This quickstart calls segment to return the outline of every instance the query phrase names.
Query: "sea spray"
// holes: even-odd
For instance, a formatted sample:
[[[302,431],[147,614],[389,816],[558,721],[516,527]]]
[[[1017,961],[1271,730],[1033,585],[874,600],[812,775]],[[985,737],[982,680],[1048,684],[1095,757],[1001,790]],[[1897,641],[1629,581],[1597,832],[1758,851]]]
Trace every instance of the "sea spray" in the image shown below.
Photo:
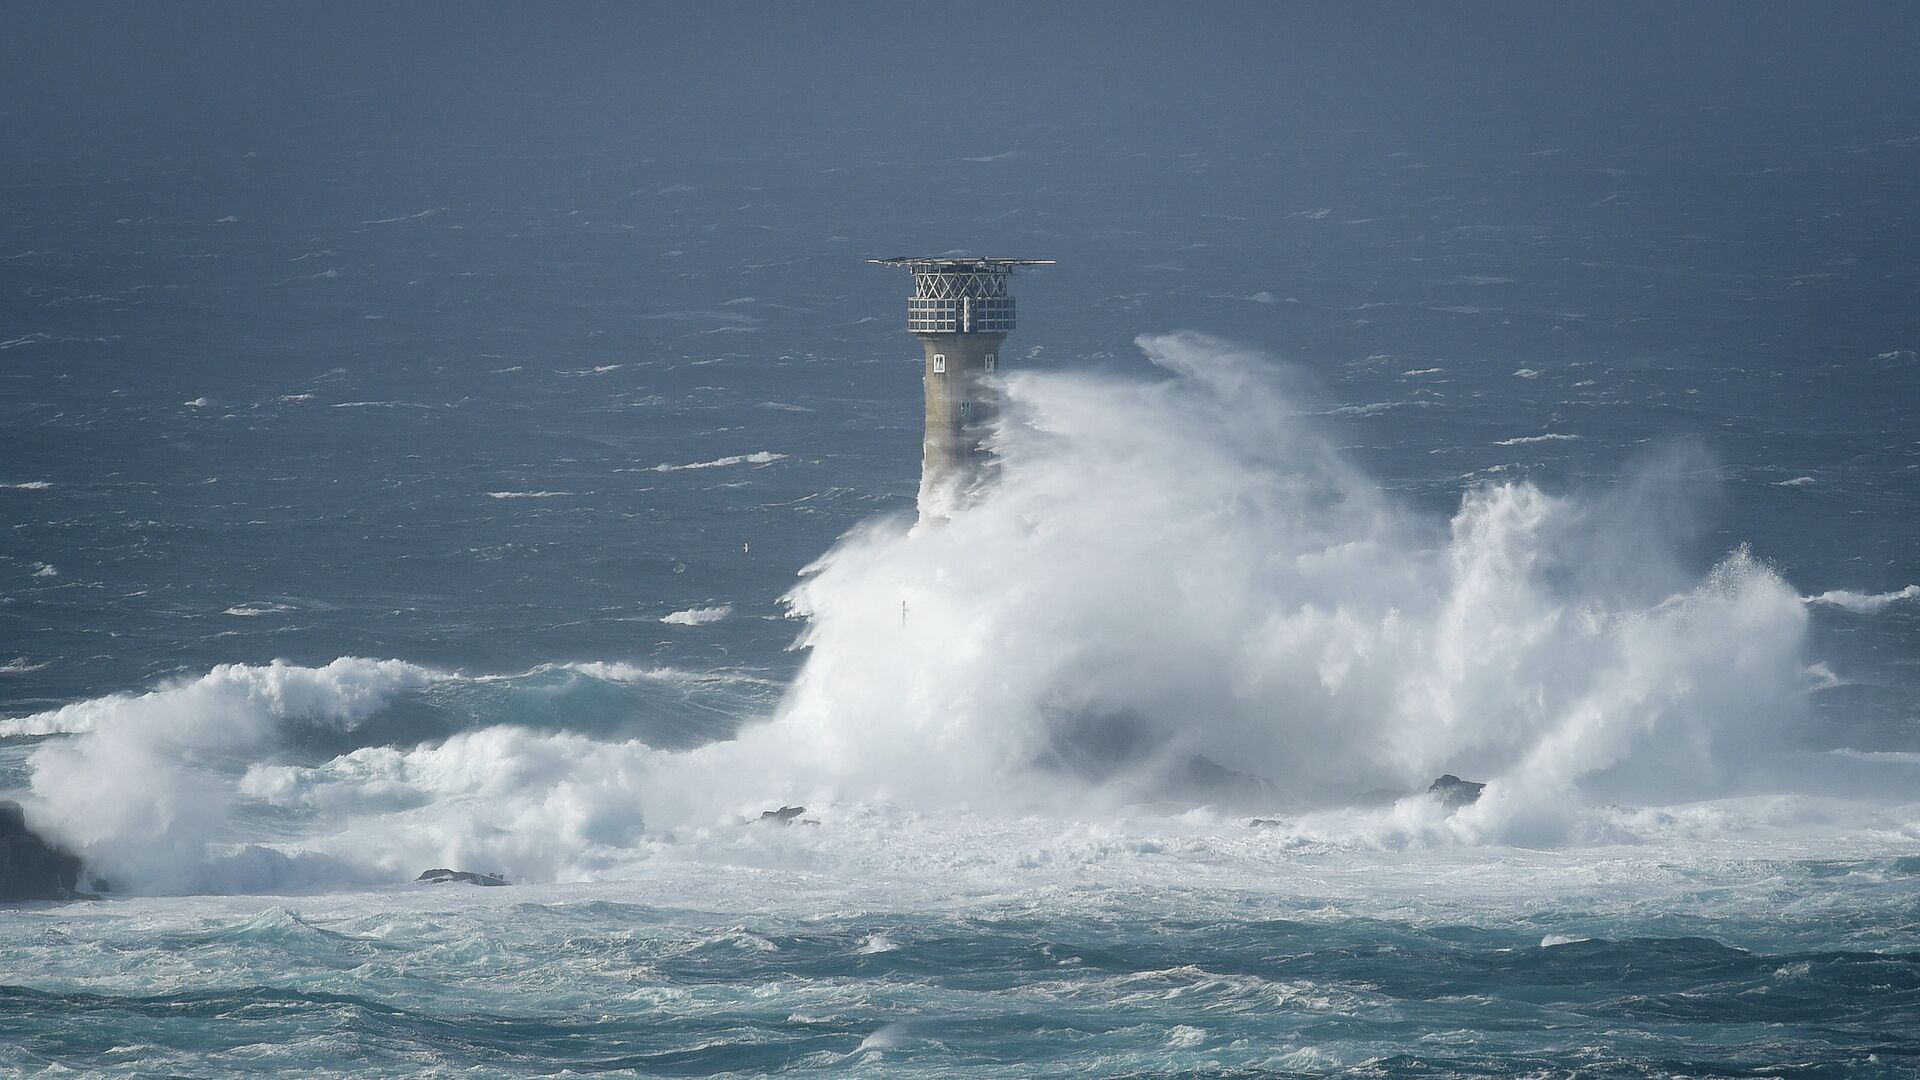
[[[1805,707],[1805,603],[1758,558],[1737,550],[1704,575],[1685,564],[1659,469],[1597,498],[1549,493],[1523,481],[1474,486],[1449,520],[1401,506],[1336,452],[1319,419],[1282,390],[1287,369],[1267,357],[1194,334],[1141,339],[1158,378],[1025,373],[1006,380],[996,484],[936,528],[886,518],[859,526],[809,568],[789,599],[807,656],[784,700],[738,734],[684,750],[647,732],[581,715],[474,709],[463,730],[423,737],[386,714],[432,686],[481,686],[399,662],[344,660],[323,668],[233,666],[144,696],[101,699],[16,722],[38,730],[81,732],[34,752],[34,814],[113,879],[141,892],[296,887],[326,874],[403,880],[423,866],[464,865],[529,881],[616,876],[631,862],[782,803],[918,812],[1098,816],[1204,807],[1287,814],[1290,835],[1385,845],[1504,841],[1543,845],[1606,835],[1606,799],[1661,805],[1752,788]],[[1453,814],[1413,793],[1444,771],[1490,782],[1481,803]],[[577,664],[514,678],[615,679],[615,667]],[[275,826],[271,850],[237,827],[239,807]],[[345,727],[353,745],[302,755]],[[627,688],[669,687],[674,680],[617,678]]]
[[[236,793],[219,765],[275,751],[295,725],[350,727],[378,711],[398,692],[423,687],[441,676],[427,669],[401,662],[343,658],[317,669],[276,661],[268,665],[224,664],[198,679],[174,681],[147,693],[97,699],[9,722],[18,733],[76,733],[72,739],[48,742],[33,752],[30,810],[35,824],[79,851],[94,872],[123,887],[155,892],[244,890],[335,875],[331,866],[298,865],[278,853],[243,847],[215,859],[208,844],[225,837]]]
[[[1727,790],[1802,712],[1805,618],[1796,594],[1752,555],[1736,551],[1702,580],[1685,574],[1651,476],[1612,496],[1582,501],[1514,481],[1469,489],[1451,522],[1434,522],[1384,497],[1278,389],[1282,372],[1269,358],[1193,334],[1141,339],[1168,379],[1128,380],[1053,374],[1009,378],[998,486],[937,529],[882,522],[857,530],[813,567],[791,598],[811,653],[777,721],[744,737],[740,753],[765,743],[763,784],[833,782],[836,792],[925,803],[1030,806],[1163,798],[1300,808],[1350,803],[1378,791],[1411,791],[1447,771],[1494,781],[1486,805],[1445,827],[1460,838],[1554,839],[1561,810],[1588,797],[1696,798]]]

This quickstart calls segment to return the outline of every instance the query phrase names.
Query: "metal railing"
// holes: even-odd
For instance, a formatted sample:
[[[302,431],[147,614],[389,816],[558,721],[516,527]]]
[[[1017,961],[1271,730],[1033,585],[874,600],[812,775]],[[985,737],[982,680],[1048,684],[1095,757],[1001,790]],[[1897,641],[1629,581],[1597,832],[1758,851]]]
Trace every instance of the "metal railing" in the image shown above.
[[[1008,333],[1015,327],[1015,305],[1007,284],[1013,269],[1019,266],[1051,264],[1051,260],[1026,260],[979,258],[898,258],[868,260],[879,265],[905,266],[914,274],[915,290],[909,302],[908,331],[914,333]]]
[[[1012,296],[981,298],[940,299],[916,297],[909,299],[907,329],[912,333],[1009,333],[1015,328],[1015,302]]]

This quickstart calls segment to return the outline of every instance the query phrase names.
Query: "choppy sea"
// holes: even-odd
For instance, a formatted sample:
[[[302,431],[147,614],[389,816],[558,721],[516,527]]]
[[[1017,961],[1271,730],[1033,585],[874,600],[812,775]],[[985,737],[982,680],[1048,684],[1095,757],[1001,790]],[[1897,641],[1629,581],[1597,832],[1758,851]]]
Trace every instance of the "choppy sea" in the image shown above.
[[[0,1069],[138,1075],[746,1074],[835,1070],[877,1075],[1910,1076],[1920,1072],[1920,329],[1913,308],[1920,143],[1842,118],[1716,139],[1713,118],[1584,138],[1341,130],[1255,143],[1212,129],[1145,160],[1116,132],[1025,126],[945,154],[773,136],[718,157],[680,130],[526,156],[448,135],[322,155],[296,138],[119,145],[15,160],[0,185],[0,787],[86,862],[103,898],[0,912]],[[907,278],[861,259],[957,248],[1059,262],[1017,276],[1000,484],[940,529],[914,529],[920,389],[902,317]],[[1453,811],[1420,793],[1441,772],[1489,783],[1479,803]],[[508,888],[413,885],[432,866],[504,875]]]

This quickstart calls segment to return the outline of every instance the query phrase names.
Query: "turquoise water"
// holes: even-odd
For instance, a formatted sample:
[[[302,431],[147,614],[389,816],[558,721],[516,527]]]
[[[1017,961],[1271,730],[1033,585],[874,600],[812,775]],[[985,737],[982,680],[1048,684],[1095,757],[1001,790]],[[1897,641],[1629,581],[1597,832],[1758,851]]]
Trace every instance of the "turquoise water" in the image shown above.
[[[972,848],[930,851],[941,839],[893,821],[922,847],[919,864],[850,876],[827,844],[789,835],[714,842],[765,866],[650,866],[623,883],[465,891],[427,888],[264,902],[230,898],[102,904],[8,919],[5,947],[37,974],[6,992],[7,1065],[221,1075],[345,1066],[374,1075],[631,1070],[650,1076],[778,1071],[1022,1075],[1059,1069],[1104,1074],[1479,1076],[1534,1072],[1591,1075],[1912,1075],[1920,958],[1911,949],[1914,860],[1789,858],[1743,845],[1706,866],[1673,867],[1674,851],[1360,856],[1180,830],[1148,841],[1123,824],[1063,839],[1042,822],[994,826],[992,839],[1050,855],[1013,879]]]

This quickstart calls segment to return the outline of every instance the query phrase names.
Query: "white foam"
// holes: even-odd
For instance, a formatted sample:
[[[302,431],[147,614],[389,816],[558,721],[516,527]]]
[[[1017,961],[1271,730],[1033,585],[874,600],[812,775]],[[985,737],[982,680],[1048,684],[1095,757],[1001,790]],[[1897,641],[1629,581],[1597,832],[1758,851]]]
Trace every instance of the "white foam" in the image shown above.
[[[378,219],[373,219],[361,222],[365,224],[379,224],[396,223],[427,218],[446,211],[447,207],[435,207],[413,213]]]
[[[75,739],[45,743],[32,753],[29,811],[35,825],[79,852],[93,870],[135,891],[176,892],[235,886],[232,867],[212,845],[223,836],[234,793],[211,763],[239,755],[241,761],[274,750],[293,721],[349,728],[382,706],[393,694],[444,678],[440,673],[402,662],[343,658],[317,669],[276,661],[268,665],[223,664],[200,678],[169,683],[147,693],[111,695],[0,723],[0,735],[78,733]]]
[[[0,489],[11,490],[34,491],[48,490],[54,486],[50,481],[27,481],[16,483],[0,483]]]
[[[223,610],[223,614],[236,617],[259,617],[294,610],[291,605],[271,602],[264,602],[231,606]]]
[[[1813,690],[1829,690],[1849,683],[1836,674],[1826,662],[1817,662],[1808,666],[1805,671],[1808,687]]]
[[[1540,435],[1517,437],[1496,441],[1494,445],[1506,447],[1558,441],[1579,441],[1582,437],[1577,435],[1558,433],[1548,433]]]
[[[660,622],[667,624],[682,625],[703,625],[721,621],[730,615],[733,610],[731,604],[705,607],[697,607],[673,612],[661,618]]]
[[[1304,850],[1407,851],[1450,845],[1683,842],[1714,836],[1834,829],[1831,803],[1708,799],[1809,774],[1784,740],[1816,685],[1804,647],[1808,605],[1758,558],[1736,549],[1705,573],[1677,559],[1654,500],[1628,494],[1596,503],[1516,482],[1477,485],[1446,518],[1400,506],[1335,451],[1302,409],[1275,390],[1273,362],[1195,335],[1142,339],[1164,379],[1014,373],[994,437],[1001,476],[937,528],[886,518],[855,529],[810,568],[787,602],[806,621],[804,666],[774,715],[727,742],[669,754],[630,740],[489,725],[428,744],[363,747],[324,761],[287,761],[289,729],[352,725],[397,693],[450,677],[396,661],[343,660],[324,668],[230,666],[144,695],[114,696],[9,722],[12,733],[82,732],[34,750],[31,814],[112,876],[146,892],[221,887],[352,865],[407,877],[428,865],[472,866],[531,881],[616,877],[665,852],[690,848],[753,865],[782,861],[868,877],[1078,880],[1087,866],[1163,876],[1174,857],[1184,877],[1270,875]],[[1179,813],[1222,792],[1172,785],[1198,757],[1268,786],[1282,824],[1255,831],[1219,815]],[[282,856],[225,861],[231,811],[252,801],[303,825]],[[1479,802],[1453,812],[1425,795],[1350,810],[1374,790],[1417,791],[1442,771],[1489,782]],[[614,682],[696,683],[747,677],[588,661],[556,668]],[[723,828],[781,805],[805,805],[819,828]],[[1905,810],[1849,818],[1891,836],[1915,818]],[[1866,764],[1835,756],[1819,767],[1836,788]],[[1626,489],[1691,471],[1666,462]],[[1891,790],[1904,763],[1873,763]]]
[[[238,783],[238,794],[291,810],[325,815],[336,831],[311,845],[323,853],[343,857],[355,855],[401,879],[412,867],[434,865],[479,866],[508,872],[514,879],[557,880],[592,878],[630,863],[647,849],[642,795],[659,753],[636,741],[602,742],[581,735],[500,726],[459,734],[440,742],[413,747],[364,747],[315,766],[256,764]]]
[[[540,499],[572,496],[576,493],[568,491],[534,490],[532,491],[494,491],[486,493],[489,498],[498,499]]]
[[[1424,408],[1433,407],[1436,403],[1423,400],[1406,400],[1356,404],[1339,405],[1323,411],[1325,415],[1353,416],[1371,416],[1397,409],[1412,407]]]
[[[1188,1025],[1176,1025],[1169,1030],[1166,1044],[1169,1048],[1182,1049],[1189,1049],[1200,1046],[1206,1041],[1207,1035],[1205,1029]]]
[[[765,678],[740,671],[695,671],[667,666],[648,667],[622,662],[585,661],[540,666],[525,674],[531,675],[551,670],[565,670],[603,681],[619,683],[664,683],[688,686],[736,684],[762,687],[775,685]],[[521,675],[491,678],[517,678]]]
[[[1903,601],[1920,600],[1920,585],[1909,585],[1904,588],[1884,593],[1870,594],[1847,590],[1833,590],[1805,598],[1807,603],[1837,607],[1860,614],[1875,614]]]
[[[1546,843],[1569,832],[1559,809],[1592,798],[1697,798],[1741,775],[1806,703],[1805,614],[1797,595],[1761,562],[1737,550],[1703,579],[1677,564],[1659,519],[1630,499],[1595,506],[1512,481],[1473,488],[1451,521],[1431,521],[1395,505],[1343,461],[1274,386],[1271,361],[1195,335],[1141,340],[1171,381],[1143,382],[1024,372],[1007,379],[998,485],[933,530],[884,521],[856,531],[813,566],[790,600],[811,653],[775,723],[744,733],[719,788],[773,784],[775,777],[931,806],[991,799],[1032,805],[1091,799],[1089,775],[1121,791],[1195,755],[1266,781],[1291,800],[1342,802],[1376,789],[1415,790],[1443,771],[1496,782],[1471,810],[1367,827]]]
[[[765,464],[784,459],[788,455],[766,451],[759,451],[746,454],[728,456],[707,461],[684,464],[660,464],[653,467],[653,471],[665,473],[670,472],[726,467],[744,464]]]

